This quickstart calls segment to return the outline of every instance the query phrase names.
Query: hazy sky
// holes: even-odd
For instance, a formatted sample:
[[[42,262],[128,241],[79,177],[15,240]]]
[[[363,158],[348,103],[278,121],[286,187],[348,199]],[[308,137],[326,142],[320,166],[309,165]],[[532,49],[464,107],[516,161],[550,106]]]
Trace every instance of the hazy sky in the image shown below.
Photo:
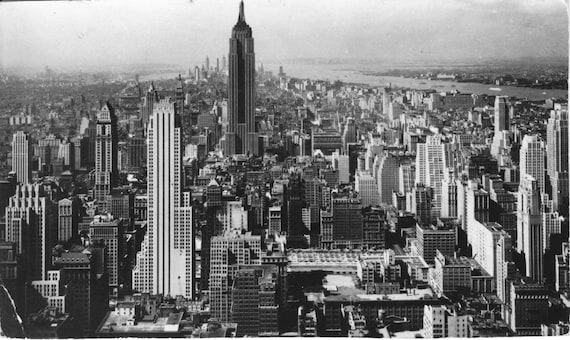
[[[257,62],[294,58],[374,58],[380,61],[462,60],[470,59],[534,57],[568,57],[568,17],[566,4],[561,0],[355,0],[348,1],[320,0],[245,0],[245,17],[253,30]],[[84,1],[0,2],[0,64],[6,67],[80,66],[153,63],[192,65],[209,55],[212,62],[228,52],[228,38],[238,15],[239,0],[132,0],[94,0]]]

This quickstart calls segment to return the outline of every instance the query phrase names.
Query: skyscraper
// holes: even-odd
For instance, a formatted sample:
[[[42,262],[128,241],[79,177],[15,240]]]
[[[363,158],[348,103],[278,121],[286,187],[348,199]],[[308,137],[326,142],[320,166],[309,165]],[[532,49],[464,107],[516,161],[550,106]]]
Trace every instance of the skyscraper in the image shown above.
[[[358,140],[358,130],[354,119],[352,118],[348,118],[345,125],[342,138],[343,143],[343,147],[346,153],[348,152],[348,145],[346,144],[352,143],[356,143]]]
[[[97,115],[96,145],[95,148],[95,176],[94,199],[101,203],[106,201],[106,196],[111,193],[111,188],[115,186],[118,178],[117,159],[117,146],[118,142],[117,121],[113,108],[109,103],[105,103]]]
[[[352,248],[361,246],[363,237],[363,226],[362,205],[360,199],[342,198],[335,198],[332,202],[332,214],[333,228],[332,232],[333,240],[336,246]]]
[[[355,189],[360,195],[362,202],[362,207],[373,206],[378,205],[380,201],[379,198],[376,181],[369,172],[363,171],[358,171],[355,177]]]
[[[10,197],[6,210],[6,241],[16,243],[16,253],[23,257],[26,265],[26,275],[28,280],[44,280],[47,272],[51,264],[51,249],[56,244],[57,229],[53,227],[57,224],[57,213],[56,208],[41,184],[36,183],[32,184],[22,184],[17,186],[14,196]]]
[[[159,100],[158,96],[158,92],[155,89],[154,84],[152,81],[151,84],[146,94],[145,94],[143,106],[141,110],[141,118],[143,125],[148,123],[151,115],[152,115],[154,104]]]
[[[541,209],[540,194],[538,181],[527,173],[521,180],[518,193],[517,216],[517,250],[524,254],[526,269],[526,275],[537,281],[542,281],[543,275],[543,227]]]
[[[544,163],[545,149],[544,142],[540,139],[538,135],[527,135],[523,137],[520,153],[520,175],[521,181],[527,175],[532,176],[537,182],[540,192],[545,192],[545,168]]]
[[[211,315],[223,322],[227,322],[231,320],[231,289],[235,274],[240,265],[248,265],[261,264],[260,260],[261,254],[261,236],[249,233],[236,237],[232,235],[228,236],[214,236],[211,241],[210,270],[209,277],[210,299],[210,305]]]
[[[495,135],[499,135],[501,131],[509,130],[509,114],[506,100],[509,98],[506,96],[497,96],[495,99],[494,109],[495,119],[494,123],[495,131]]]
[[[399,181],[399,174],[398,170],[400,165],[398,157],[394,154],[386,151],[383,154],[378,156],[380,159],[378,171],[376,180],[378,188],[379,198],[380,202],[388,204],[392,203],[392,194],[394,191],[398,191]]]
[[[259,154],[258,147],[258,136],[256,132],[255,119],[255,102],[256,98],[255,77],[255,64],[254,41],[251,28],[245,21],[243,1],[240,4],[240,8],[238,20],[232,31],[232,35],[229,42],[229,69],[228,92],[229,123],[225,139],[224,153],[227,155],[249,153],[255,155]]]
[[[108,275],[108,286],[110,296],[116,297],[118,295],[121,273],[120,263],[123,253],[123,229],[122,220],[118,219],[114,219],[110,216],[101,215],[99,216],[95,216],[89,227],[89,235],[93,241],[99,241],[104,243],[106,247],[106,264]]]
[[[12,146],[12,169],[16,174],[16,180],[23,184],[28,184],[32,179],[31,173],[32,159],[32,155],[31,141],[28,135],[22,131],[18,131],[13,135]]]
[[[548,120],[547,129],[547,172],[549,176],[552,187],[552,199],[555,207],[564,215],[568,214],[569,199],[568,184],[569,179],[568,170],[568,152],[569,148],[568,139],[568,111],[562,110],[553,110]]]
[[[491,149],[491,153],[495,158],[502,159],[501,154],[505,153],[509,146],[509,111],[507,102],[508,96],[497,96],[495,100],[494,115],[494,134],[493,141]]]
[[[428,186],[433,189],[433,201],[432,217],[436,218],[440,216],[441,206],[441,195],[442,181],[444,177],[444,172],[447,171],[452,161],[449,156],[450,143],[442,143],[441,136],[435,135],[426,137],[426,143],[417,143],[416,168],[416,183]]]
[[[148,220],[147,233],[141,247],[133,274],[133,287],[135,291],[175,296],[180,295],[190,298],[194,297],[194,248],[192,207],[184,206],[182,200],[182,181],[181,118],[173,101],[169,98],[162,100],[156,104],[149,124],[148,133]]]

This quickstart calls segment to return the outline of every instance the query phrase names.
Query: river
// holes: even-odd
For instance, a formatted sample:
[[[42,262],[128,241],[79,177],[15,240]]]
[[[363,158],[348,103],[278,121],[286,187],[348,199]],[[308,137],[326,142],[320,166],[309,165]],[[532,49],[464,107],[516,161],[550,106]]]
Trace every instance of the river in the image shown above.
[[[559,98],[568,98],[568,91],[553,89],[539,89],[511,86],[499,86],[477,83],[462,83],[451,81],[418,79],[388,76],[377,76],[365,74],[363,72],[380,72],[384,70],[377,68],[372,70],[369,67],[349,64],[306,64],[297,63],[293,64],[282,64],[284,71],[288,76],[307,79],[333,81],[338,80],[349,83],[366,84],[364,85],[383,87],[390,83],[392,87],[408,88],[424,90],[433,89],[441,92],[455,90],[465,93],[496,95],[503,95],[518,98],[527,98],[531,100],[543,100],[554,97]],[[142,76],[139,80],[144,81],[174,78],[178,77],[178,72],[167,72]],[[264,69],[273,71],[276,75],[280,64],[264,64]]]

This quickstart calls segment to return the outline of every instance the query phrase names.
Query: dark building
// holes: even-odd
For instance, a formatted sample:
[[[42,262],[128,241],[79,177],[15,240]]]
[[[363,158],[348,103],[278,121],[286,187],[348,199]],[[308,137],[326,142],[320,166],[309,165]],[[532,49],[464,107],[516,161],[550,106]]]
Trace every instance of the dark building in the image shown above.
[[[290,180],[286,190],[286,200],[287,204],[286,211],[287,241],[290,246],[296,248],[301,248],[306,247],[306,241],[303,236],[308,233],[307,229],[302,220],[302,210],[304,206],[303,196],[303,181],[300,176],[294,175]]]
[[[238,269],[232,288],[232,301],[231,308],[232,322],[237,323],[238,325],[236,336],[240,337],[245,336],[278,336],[279,332],[278,325],[278,316],[279,306],[276,298],[277,282],[277,272],[273,266],[243,266]]]
[[[332,200],[332,238],[336,248],[346,247],[351,248],[356,247],[362,244],[363,236],[363,218],[361,210],[362,208],[360,199],[346,198],[338,198]]]
[[[137,129],[134,136],[128,139],[127,148],[128,169],[131,171],[139,170],[142,167],[146,166],[147,151],[146,144],[146,138],[143,131],[141,129]]]
[[[517,336],[539,336],[541,333],[541,325],[548,323],[549,300],[548,291],[544,285],[529,281],[520,280],[515,282],[510,282],[510,291],[509,304],[507,307],[507,313],[509,325],[515,331]]]
[[[122,280],[120,279],[124,276],[130,277],[130,273],[126,268],[122,268],[121,263],[123,256],[123,227],[121,219],[113,219],[109,216],[96,216],[90,225],[89,232],[90,237],[93,242],[102,242],[106,247],[106,268],[109,279],[108,283],[110,295],[116,297],[118,294],[119,286]]]
[[[149,121],[149,119],[152,114],[155,102],[156,104],[159,100],[158,92],[155,90],[154,85],[152,82],[145,96],[144,103],[141,110],[141,119],[143,123],[143,124],[147,124]]]
[[[97,116],[96,138],[95,157],[95,176],[94,199],[101,203],[106,201],[107,195],[111,193],[111,188],[117,185],[118,175],[118,143],[117,120],[113,107],[107,102],[101,109]]]
[[[106,313],[108,305],[108,277],[105,269],[104,260],[105,248],[96,246],[86,249],[82,252],[72,252],[64,253],[59,257],[55,259],[54,264],[59,268],[64,270],[62,279],[67,286],[66,297],[71,303],[68,311],[74,320],[74,324],[83,335],[88,335],[95,330]]]
[[[363,244],[365,248],[372,249],[384,249],[386,244],[385,235],[386,225],[385,212],[379,208],[369,207],[363,210]]]
[[[259,152],[259,143],[255,123],[255,102],[256,98],[255,77],[255,64],[254,41],[251,28],[245,21],[243,0],[240,4],[240,8],[238,20],[232,31],[232,35],[229,42],[230,48],[229,54],[228,109],[229,124],[227,129],[224,152],[226,155],[250,153],[256,156]]]

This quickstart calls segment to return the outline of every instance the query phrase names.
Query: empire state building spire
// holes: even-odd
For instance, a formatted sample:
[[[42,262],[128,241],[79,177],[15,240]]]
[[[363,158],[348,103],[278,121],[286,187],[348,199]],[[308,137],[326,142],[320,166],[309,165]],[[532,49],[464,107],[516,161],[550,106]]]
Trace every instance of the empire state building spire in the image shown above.
[[[239,13],[238,22],[245,22],[244,9],[244,4],[242,0],[240,3]]]
[[[245,21],[243,0],[240,4],[238,20],[232,30],[231,37],[229,41],[229,68],[228,91],[228,125],[224,143],[224,155],[241,154],[246,154],[259,155],[259,139],[256,131],[255,118],[255,102],[256,98],[255,75],[255,64],[254,41],[251,28]]]

